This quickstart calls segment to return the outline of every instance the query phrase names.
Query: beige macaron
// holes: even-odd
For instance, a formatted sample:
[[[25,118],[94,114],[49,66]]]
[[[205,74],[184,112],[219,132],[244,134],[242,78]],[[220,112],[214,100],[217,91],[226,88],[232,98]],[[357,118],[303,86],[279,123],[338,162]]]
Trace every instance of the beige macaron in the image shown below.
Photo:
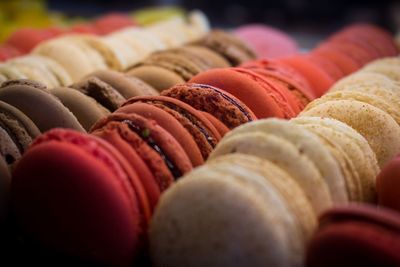
[[[352,90],[338,91],[330,92],[324,95],[320,98],[316,99],[308,104],[303,111],[306,111],[325,102],[337,100],[354,100],[369,104],[384,111],[393,117],[394,120],[400,125],[400,102],[396,102],[396,95],[392,94],[395,98],[389,99],[382,96],[367,92],[363,91],[361,87],[357,87],[362,90]]]
[[[76,81],[88,74],[96,70],[96,69],[91,62],[89,54],[76,44],[65,40],[59,40],[59,38],[44,42],[38,45],[33,51],[34,54],[38,54],[46,56],[51,58],[63,67],[71,77],[73,81]]]
[[[375,156],[365,139],[365,145],[367,149],[369,148],[370,155],[364,154],[365,149],[363,150],[356,141],[358,133],[354,130],[350,131],[347,128],[344,132],[343,127],[334,125],[341,122],[334,120],[329,120],[323,121],[323,118],[311,117],[301,117],[297,122],[309,130],[328,140],[332,144],[336,147],[340,147],[342,151],[345,151],[351,160],[360,180],[362,188],[363,195],[361,200],[368,202],[375,202],[376,198],[375,179],[379,172],[379,169],[376,160],[372,163],[369,156],[371,155]],[[353,134],[355,137],[353,137],[349,134]],[[313,118],[310,120],[307,118]]]
[[[228,169],[233,166],[241,167],[246,170],[250,170],[264,177],[268,183],[279,191],[279,192],[285,199],[297,221],[301,232],[302,248],[302,252],[304,252],[304,247],[311,237],[317,225],[317,220],[316,215],[304,192],[298,184],[293,179],[289,174],[270,161],[256,157],[238,153],[239,154],[231,154],[224,157],[221,157],[207,163],[216,168],[217,169],[221,166]]]
[[[398,57],[394,57],[390,58],[387,58],[376,60],[368,64],[361,69],[361,71],[366,72],[380,73],[395,81],[400,82],[400,58]]]
[[[312,206],[316,214],[319,214],[323,211],[332,206],[333,202],[327,184],[311,160],[300,152],[294,145],[282,138],[261,132],[248,132],[241,133],[231,137],[227,137],[221,140],[209,157],[210,160],[226,154],[239,153],[248,154],[272,161],[278,166],[289,173],[289,174],[300,186],[304,191]]]
[[[240,126],[227,133],[226,138],[233,136],[240,133],[260,131],[269,134],[275,135],[282,138],[296,146],[299,151],[300,151],[311,160],[319,171],[321,175],[325,180],[329,188],[332,200],[335,204],[342,204],[348,202],[348,196],[346,186],[345,178],[340,166],[334,157],[315,134],[306,130],[294,123],[281,119],[270,118],[254,121]]]
[[[241,167],[237,169],[232,165],[223,172],[215,170],[213,166],[203,165],[181,179],[163,194],[153,216],[149,232],[151,260],[156,267],[161,266],[165,267],[188,266],[194,267],[247,266],[259,267],[270,266],[303,266],[293,249],[298,237],[298,225],[283,196],[260,175],[255,175],[254,171],[246,170]]]
[[[361,87],[366,89],[373,88],[383,88],[389,90],[393,90],[400,91],[399,88],[400,84],[392,80],[386,76],[382,74],[378,73],[358,71],[358,72],[352,74],[340,80],[333,85],[329,91],[330,92],[332,91],[345,90],[349,88],[354,88]],[[400,93],[399,91],[399,97]]]
[[[400,152],[400,127],[392,117],[387,113],[369,104],[354,100],[336,100],[332,101],[329,101],[301,113],[300,116],[323,117],[334,118],[347,124],[365,137],[368,142],[375,153],[380,167],[390,160]]]

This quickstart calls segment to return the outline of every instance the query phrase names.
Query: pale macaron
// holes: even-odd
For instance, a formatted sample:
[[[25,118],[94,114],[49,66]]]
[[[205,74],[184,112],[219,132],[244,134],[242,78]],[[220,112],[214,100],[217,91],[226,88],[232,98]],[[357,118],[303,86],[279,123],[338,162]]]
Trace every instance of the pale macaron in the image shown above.
[[[369,104],[354,100],[335,100],[333,101],[329,101],[301,113],[300,116],[324,117],[333,118],[343,122],[347,124],[361,134],[366,139],[376,155],[380,168],[400,152],[400,127],[394,119],[387,113]]]

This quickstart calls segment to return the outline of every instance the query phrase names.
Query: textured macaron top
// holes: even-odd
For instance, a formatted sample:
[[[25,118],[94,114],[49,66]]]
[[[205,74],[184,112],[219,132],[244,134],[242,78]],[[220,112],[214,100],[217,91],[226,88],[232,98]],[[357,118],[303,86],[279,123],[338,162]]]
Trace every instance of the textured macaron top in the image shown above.
[[[256,117],[252,111],[243,103],[238,99],[229,93],[215,87],[209,85],[201,84],[186,83],[186,84],[177,85],[163,92],[162,95],[178,99],[186,103],[199,110],[207,112],[211,114],[224,123],[230,128],[233,128],[244,123],[255,120]]]

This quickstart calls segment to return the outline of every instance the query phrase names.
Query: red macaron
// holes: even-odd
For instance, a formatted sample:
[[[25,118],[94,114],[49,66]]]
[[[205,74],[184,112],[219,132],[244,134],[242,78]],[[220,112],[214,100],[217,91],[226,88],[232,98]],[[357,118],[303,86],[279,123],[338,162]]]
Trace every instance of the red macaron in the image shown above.
[[[282,118],[292,118],[296,113],[291,106],[289,98],[293,97],[289,91],[285,91],[277,87],[257,73],[244,68],[222,68],[220,69],[212,69],[201,73],[192,78],[189,82],[192,83],[204,84],[213,86],[223,90],[233,95],[241,101],[259,118],[275,117]]]
[[[340,266],[344,267],[363,266],[376,266],[395,267],[400,266],[400,213],[366,204],[354,204],[346,206],[339,206],[327,211],[321,216],[319,229],[309,243],[307,251],[306,264],[307,267],[335,267]]]
[[[380,173],[377,178],[377,185],[378,203],[383,206],[391,208],[400,212],[400,200],[399,196],[400,188],[400,157],[397,156],[385,165],[382,169]]]
[[[12,184],[12,199],[15,218],[23,233],[44,246],[70,256],[98,264],[120,266],[130,266],[135,260],[135,256],[143,244],[150,215],[150,208],[143,188],[135,171],[126,160],[114,147],[98,138],[71,130],[54,129],[39,137],[30,147],[15,167]]]

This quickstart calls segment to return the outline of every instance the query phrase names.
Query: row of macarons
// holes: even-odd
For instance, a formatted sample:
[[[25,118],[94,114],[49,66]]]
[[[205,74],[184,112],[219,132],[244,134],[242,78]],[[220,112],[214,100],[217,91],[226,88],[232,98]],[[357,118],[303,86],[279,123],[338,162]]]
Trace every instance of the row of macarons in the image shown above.
[[[298,70],[277,60],[270,61],[264,60],[244,63],[239,67],[227,67],[250,60],[252,55],[248,49],[230,35],[221,31],[215,31],[205,37],[202,45],[188,45],[181,48],[153,54],[143,63],[125,74],[110,70],[103,70],[94,72],[79,81],[68,86],[47,89],[45,85],[30,80],[11,80],[3,83],[0,93],[1,100],[20,110],[32,120],[41,133],[56,127],[70,128],[81,131],[88,131],[95,123],[120,107],[123,102],[132,97],[139,96],[155,96],[160,94],[175,98],[203,112],[219,131],[220,137],[231,129],[249,121],[259,118],[275,117],[280,118],[291,118],[297,115],[315,96],[307,81]],[[26,135],[24,140],[16,143],[25,143],[17,153],[11,153],[9,164],[17,160],[35,136]],[[372,63],[364,67],[364,71],[385,71],[385,64]],[[220,45],[211,46],[206,44],[219,44],[224,40],[231,40],[229,49],[220,49]],[[386,73],[396,75],[393,65]],[[185,86],[186,81],[193,83]],[[31,105],[35,102],[39,107]],[[172,87],[176,90],[167,90]]]
[[[68,130],[54,130],[41,135],[31,146],[19,162],[14,172],[12,197],[14,204],[13,212],[18,223],[20,234],[58,252],[89,261],[116,264],[128,264],[140,257],[147,241],[147,231],[151,216],[162,192],[172,185],[173,181],[200,165],[212,155],[218,155],[231,135],[253,125],[246,123],[256,119],[257,115],[245,103],[252,98],[205,84],[185,83],[163,91],[160,95],[132,97],[123,104],[119,103],[112,105],[108,112],[115,111],[90,127],[92,136]],[[325,148],[317,138],[309,146],[314,163],[301,158],[301,153],[296,152],[290,145],[281,150],[286,143],[251,134],[245,146],[227,150],[237,152],[241,149],[250,149],[257,147],[286,161],[291,171],[279,173],[295,192],[288,195],[297,194],[300,203],[290,209],[297,215],[308,214],[300,224],[294,223],[290,228],[303,236],[294,244],[296,261],[300,261],[304,255],[304,242],[309,239],[316,226],[316,215],[335,204],[351,201],[373,201],[374,195],[371,179],[379,171],[375,155],[380,149],[371,150],[370,145],[357,132],[345,125],[335,122],[325,134],[338,144]],[[121,83],[123,74],[110,71],[103,71],[72,86],[86,92],[102,83],[113,84],[112,79],[106,79],[107,75],[120,75],[115,80]],[[256,88],[269,80],[245,68],[224,68],[227,73],[244,74],[239,82],[252,84],[246,88]],[[34,91],[48,94],[44,89],[32,88],[33,82],[19,81],[5,83],[0,93],[25,92]],[[396,70],[397,58],[374,62],[347,80],[362,75],[383,76],[377,66],[388,65]],[[84,219],[70,228],[56,227],[50,231],[46,222],[54,223],[61,216],[64,222],[78,217]],[[98,209],[94,200],[89,196],[105,196],[111,205],[109,209]],[[20,95],[12,98],[30,104],[29,116],[47,103],[33,108],[31,102],[42,103]],[[366,158],[356,158],[359,154],[346,155],[349,140],[357,142],[353,151],[365,153]],[[69,189],[72,184],[82,192],[91,191],[90,195],[71,194]],[[68,209],[71,203],[88,202],[73,210]],[[398,84],[383,75],[384,80],[395,89]],[[57,212],[43,203],[57,203]],[[121,223],[133,232],[128,233],[118,228]],[[311,165],[321,161],[322,166],[316,171]],[[97,227],[88,235],[84,234],[93,226],[95,219]],[[58,176],[56,188],[48,181]],[[313,147],[321,147],[326,152],[313,152]],[[65,88],[64,93],[80,92],[71,88]],[[41,188],[45,193],[39,196],[34,188]],[[228,133],[226,138],[213,150],[221,138]],[[44,113],[53,115],[58,112],[48,110]],[[158,255],[153,260],[167,261]],[[300,179],[299,187],[291,178]],[[109,217],[114,218],[117,225],[111,224]],[[153,219],[157,230],[157,223],[165,220]],[[233,74],[222,77],[228,81]],[[85,115],[90,113],[84,109],[80,114]],[[117,228],[121,236],[115,238]],[[387,135],[381,140],[392,140]],[[376,127],[388,129],[385,124]],[[85,178],[81,175],[75,172],[85,172]],[[91,209],[97,214],[86,213]],[[362,171],[363,178],[356,176]],[[163,210],[162,201],[158,209]],[[317,172],[324,173],[323,179]],[[395,135],[397,131],[387,130]],[[169,233],[171,238],[179,237]],[[96,237],[102,236],[102,243]],[[278,158],[273,158],[275,166]],[[162,246],[162,241],[154,241]],[[391,144],[394,151],[397,145]],[[309,139],[307,133],[303,140]],[[384,156],[380,163],[387,160]],[[76,99],[70,103],[79,103]],[[359,164],[355,168],[353,161]],[[324,161],[323,155],[329,159]],[[95,255],[89,251],[97,251]]]
[[[397,252],[400,248],[399,231],[400,214],[397,185],[399,181],[397,156],[400,151],[399,97],[400,93],[399,75],[400,57],[395,57],[375,61],[360,71],[341,80],[333,86],[327,94],[311,102],[299,116],[290,120],[272,118],[259,120],[239,126],[225,135],[210,155],[206,163],[183,177],[163,194],[153,216],[149,231],[151,259],[155,266],[352,266],[367,263],[371,266],[398,266],[400,262]],[[369,203],[348,206],[350,202]],[[385,207],[377,209],[376,202]]]
[[[202,37],[209,29],[208,21],[205,15],[200,12],[193,12],[188,15],[188,18],[176,17],[143,28],[133,27],[128,27],[103,36],[99,36],[88,34],[69,34],[60,36],[37,44],[33,50],[29,54],[9,60],[1,65],[2,73],[5,78],[11,71],[14,76],[16,71],[19,76],[23,75],[27,78],[36,79],[49,85],[48,78],[40,76],[37,72],[43,71],[47,66],[51,60],[51,70],[57,65],[57,74],[61,76],[58,72],[62,72],[63,77],[67,76],[70,81],[74,82],[93,71],[104,69],[108,69],[123,70],[143,59],[153,52],[165,49],[179,46],[190,41],[196,40]],[[38,69],[35,73],[34,68]],[[37,55],[42,57],[34,57]]]

